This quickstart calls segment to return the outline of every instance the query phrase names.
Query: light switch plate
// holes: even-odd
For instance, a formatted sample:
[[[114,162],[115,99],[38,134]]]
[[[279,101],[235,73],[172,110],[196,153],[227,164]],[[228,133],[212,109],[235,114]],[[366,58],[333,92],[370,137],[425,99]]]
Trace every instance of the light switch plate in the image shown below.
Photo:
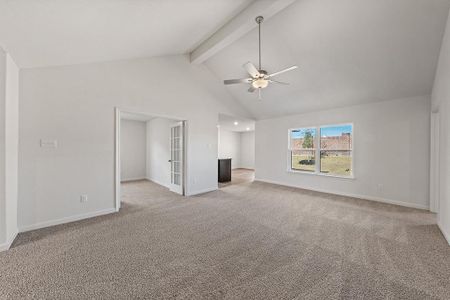
[[[57,148],[58,145],[57,140],[52,140],[42,139],[41,138],[40,143],[41,148]]]

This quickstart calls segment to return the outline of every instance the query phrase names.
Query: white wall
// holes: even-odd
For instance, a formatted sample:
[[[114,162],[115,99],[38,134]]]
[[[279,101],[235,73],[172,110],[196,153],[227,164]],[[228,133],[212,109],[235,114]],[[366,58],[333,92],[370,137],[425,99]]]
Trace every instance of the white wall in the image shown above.
[[[146,122],[140,121],[121,119],[120,145],[121,171],[121,181],[134,180],[142,179],[146,178],[146,135]]]
[[[439,173],[439,196],[438,224],[447,240],[450,244],[450,21],[447,21],[447,26],[441,50],[432,96],[432,107],[434,112],[439,112],[439,128],[440,132],[439,143],[439,160],[440,164]]]
[[[241,168],[254,169],[255,153],[255,136],[254,131],[248,132],[236,132],[224,129],[219,127],[219,135],[218,158],[232,158],[232,169]]]
[[[12,242],[18,231],[17,226],[18,161],[18,126],[19,118],[18,114],[19,96],[19,70],[10,55],[0,49],[0,251],[8,248]]]
[[[244,132],[240,133],[240,167],[243,168],[250,169],[254,169],[255,165],[255,133],[254,131],[250,131],[248,132]]]
[[[418,97],[414,98],[403,99],[349,107],[272,119],[257,121],[256,126],[256,179],[297,187],[365,198],[374,200],[385,201],[420,208],[429,208],[429,185],[430,101],[429,97]],[[288,142],[288,129],[293,128],[320,125],[346,123],[354,123],[354,171],[355,179],[342,179],[309,174],[304,174],[287,172],[288,158],[287,146]]]
[[[203,65],[191,65],[187,56],[169,56],[155,58],[21,70],[20,97],[19,202],[19,224],[22,230],[26,230],[93,214],[114,211],[114,108],[119,107],[125,111],[168,116],[188,121],[187,195],[217,189],[217,126],[219,113],[250,117],[231,98],[222,84]],[[39,141],[42,137],[58,140],[58,149],[39,148]],[[89,200],[83,203],[79,201],[81,194],[87,194]]]
[[[232,169],[240,168],[240,156],[241,146],[240,148],[241,140],[240,133],[227,130],[223,129],[219,127],[219,136],[218,157],[219,159],[228,158],[232,158]]]
[[[170,163],[168,162],[170,159],[170,127],[176,121],[165,118],[156,118],[147,122],[147,179],[166,187],[170,187]]]

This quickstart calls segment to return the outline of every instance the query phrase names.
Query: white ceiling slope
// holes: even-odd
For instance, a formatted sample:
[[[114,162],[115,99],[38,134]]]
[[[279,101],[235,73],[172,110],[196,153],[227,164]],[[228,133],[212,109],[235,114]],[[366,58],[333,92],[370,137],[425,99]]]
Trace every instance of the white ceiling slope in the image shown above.
[[[250,4],[252,0],[80,0],[0,0],[0,45],[13,56],[17,64],[23,68],[75,64],[123,59],[188,53],[221,27],[240,11]]]
[[[256,119],[261,119],[285,115],[420,95],[430,95],[442,38],[450,5],[450,0],[299,0],[262,24],[262,51],[263,69],[273,72],[295,64],[301,68],[279,76],[277,80],[291,82],[290,86],[271,85],[263,91],[263,101],[258,101],[256,95],[248,93],[245,85],[235,85],[226,87],[250,112]],[[257,32],[255,28],[239,40],[224,49],[208,60],[206,64],[220,79],[241,78],[247,76],[241,66],[248,61],[257,62]]]
[[[290,5],[297,0],[258,0],[253,2],[235,16],[210,37],[200,44],[190,54],[191,62],[197,64],[202,63],[224,48],[231,44],[256,27],[255,16],[259,16],[263,15],[266,20],[275,15],[280,11],[287,8]]]

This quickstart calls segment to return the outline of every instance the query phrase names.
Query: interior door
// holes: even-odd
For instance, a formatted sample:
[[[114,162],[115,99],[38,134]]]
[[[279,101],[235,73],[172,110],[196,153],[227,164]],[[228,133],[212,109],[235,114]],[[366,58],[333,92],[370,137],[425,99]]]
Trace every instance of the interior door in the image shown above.
[[[177,122],[171,126],[170,147],[171,159],[169,160],[170,164],[171,182],[170,186],[170,190],[176,193],[183,195],[184,193],[184,122]]]

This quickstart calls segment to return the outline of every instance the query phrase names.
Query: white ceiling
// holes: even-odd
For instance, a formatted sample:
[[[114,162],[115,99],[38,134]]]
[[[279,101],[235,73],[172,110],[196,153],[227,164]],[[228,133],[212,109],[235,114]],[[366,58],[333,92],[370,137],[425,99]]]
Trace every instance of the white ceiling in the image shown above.
[[[371,102],[421,95],[427,95],[431,93],[438,56],[450,4],[448,0],[299,0],[264,23],[262,30],[262,43],[263,69],[273,72],[295,64],[299,65],[300,69],[278,76],[277,80],[291,82],[290,86],[272,85],[263,91],[263,101],[258,101],[256,95],[248,93],[246,85],[235,85],[227,87],[233,96],[258,119]],[[249,33],[208,60],[206,64],[221,80],[246,77],[242,64],[248,61],[257,62],[257,31],[253,30]]]
[[[255,130],[255,122],[254,120],[236,117],[231,116],[222,114],[219,114],[219,124],[220,128],[230,131],[238,132],[253,131]],[[237,125],[234,123],[237,122]]]
[[[250,0],[88,0],[0,0],[0,46],[12,55],[17,64],[22,68],[85,63],[91,62],[187,53],[208,37],[251,2]]]
[[[263,68],[271,72],[296,64],[300,69],[278,76],[278,80],[290,82],[290,86],[273,85],[263,91],[263,101],[258,101],[256,95],[248,93],[246,85],[227,86],[232,96],[257,119],[406,97],[430,94],[433,82],[440,47],[450,4],[450,0],[299,0],[263,23],[262,42]],[[251,0],[54,0],[0,0],[0,46],[10,53],[20,67],[34,67],[64,65],[152,56],[188,53],[251,3]],[[246,77],[241,65],[248,61],[257,62],[257,33],[256,28],[209,59],[206,64],[219,80]]]

